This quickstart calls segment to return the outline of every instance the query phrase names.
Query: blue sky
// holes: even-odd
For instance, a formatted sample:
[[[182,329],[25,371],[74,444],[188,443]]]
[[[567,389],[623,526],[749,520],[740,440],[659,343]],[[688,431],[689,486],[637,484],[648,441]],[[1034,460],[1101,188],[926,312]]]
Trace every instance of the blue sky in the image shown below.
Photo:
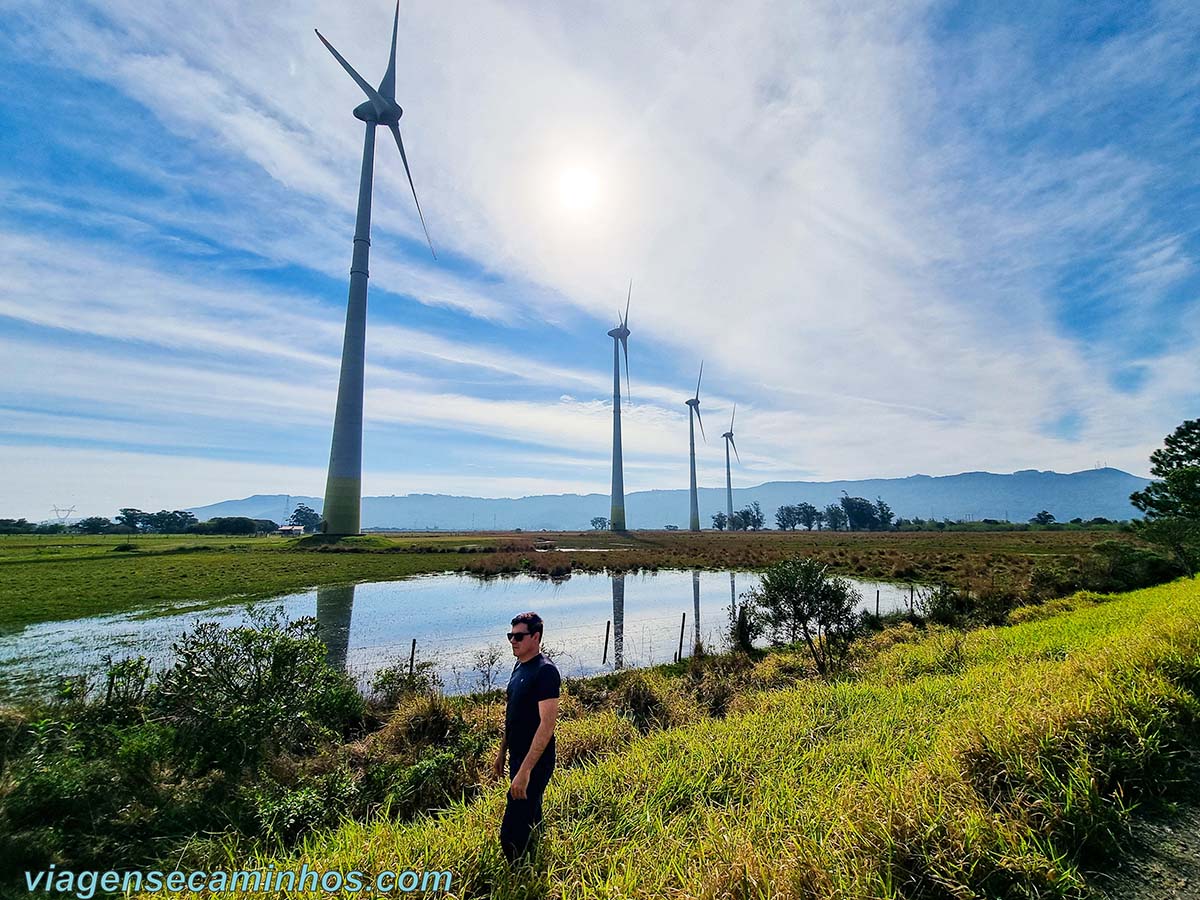
[[[723,482],[722,432],[736,401],[740,483],[1034,468],[1074,471],[1105,463],[1145,475],[1148,454],[1195,406],[1199,385],[1200,19],[1193,4],[776,4],[698,5],[402,2],[397,90],[409,160],[439,259],[427,252],[397,153],[378,140],[368,343],[364,492],[439,492],[495,496],[608,490],[611,422],[611,339],[630,277],[632,400],[625,417],[626,489],[686,487],[686,400],[706,359],[702,407],[711,439],[698,452],[701,483]],[[106,3],[5,3],[0,68],[0,514],[47,518],[52,503],[94,513],[195,505],[256,492],[321,494],[332,420],[362,134],[350,112],[363,98],[312,33],[315,26],[373,83],[386,65],[389,3]]]

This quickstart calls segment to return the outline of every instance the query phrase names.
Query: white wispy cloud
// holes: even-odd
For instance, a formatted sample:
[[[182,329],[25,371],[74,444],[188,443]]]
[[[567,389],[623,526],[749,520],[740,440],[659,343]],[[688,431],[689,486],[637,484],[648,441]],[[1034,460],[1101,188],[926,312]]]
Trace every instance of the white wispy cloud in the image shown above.
[[[720,419],[737,397],[744,477],[840,477],[1034,467],[1083,468],[1099,458],[1136,471],[1200,389],[1198,332],[1189,318],[1153,353],[1134,345],[1147,330],[1162,329],[1166,292],[1195,289],[1194,230],[1164,215],[1158,198],[1181,177],[1149,142],[1170,139],[1180,155],[1197,141],[1182,127],[1197,110],[1197,75],[1187,64],[1194,14],[1165,4],[1129,30],[1047,67],[1037,49],[1037,23],[986,27],[949,41],[933,37],[926,3],[867,5],[849,13],[835,4],[764,3],[660,12],[631,2],[591,10],[482,2],[455,16],[433,5],[403,10],[398,88],[410,162],[443,264],[430,261],[396,153],[379,140],[371,285],[464,318],[460,334],[386,318],[369,327],[369,416],[380,429],[410,424],[473,440],[524,441],[546,455],[603,459],[610,436],[609,378],[595,321],[608,321],[633,275],[635,398],[625,429],[647,487],[687,450],[683,399],[700,357],[707,360],[705,411]],[[86,10],[29,6],[11,47],[116,89],[148,110],[140,129],[160,129],[173,148],[166,163],[114,147],[114,156],[158,185],[158,195],[83,184],[84,203],[58,187],[33,197],[19,179],[0,186],[12,209],[118,235],[81,243],[9,226],[0,248],[0,314],[39,330],[38,342],[8,340],[7,388],[49,403],[148,416],[185,408],[213,422],[269,415],[312,431],[317,461],[324,454],[341,325],[340,298],[248,287],[243,275],[256,267],[281,266],[345,278],[362,135],[348,111],[362,98],[310,32],[316,24],[370,80],[384,64],[387,3],[270,8],[227,2],[167,7],[112,0]],[[1080,124],[1161,83],[1171,107],[1135,135],[1087,133]],[[591,168],[604,190],[588,217],[568,214],[555,198],[558,172],[571,165]],[[212,262],[175,269],[104,241],[163,241],[166,233],[188,243],[187,258]],[[72,360],[30,376],[61,331],[109,342],[71,351]],[[544,354],[523,329],[537,322],[561,322],[564,353]],[[130,341],[214,357],[122,361]],[[1134,392],[1111,387],[1112,372],[1134,364],[1151,373]],[[701,463],[704,480],[722,477],[719,438]],[[20,428],[70,439],[63,425],[26,417]],[[250,372],[257,358],[320,378]],[[61,249],[53,272],[34,264],[49,239]],[[495,477],[525,485],[520,453]],[[654,357],[656,377],[640,385],[638,354]],[[1079,421],[1076,435],[1054,433],[1065,416]],[[1085,332],[1070,321],[1089,314],[1097,325]]]

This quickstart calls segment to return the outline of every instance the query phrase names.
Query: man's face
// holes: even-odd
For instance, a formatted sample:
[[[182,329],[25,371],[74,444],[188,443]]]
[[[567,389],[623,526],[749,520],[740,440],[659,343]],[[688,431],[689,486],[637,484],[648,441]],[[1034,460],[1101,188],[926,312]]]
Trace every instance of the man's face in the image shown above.
[[[526,623],[522,622],[512,626],[512,630],[507,635],[514,656],[519,657],[530,650],[538,640],[537,636],[531,634]]]

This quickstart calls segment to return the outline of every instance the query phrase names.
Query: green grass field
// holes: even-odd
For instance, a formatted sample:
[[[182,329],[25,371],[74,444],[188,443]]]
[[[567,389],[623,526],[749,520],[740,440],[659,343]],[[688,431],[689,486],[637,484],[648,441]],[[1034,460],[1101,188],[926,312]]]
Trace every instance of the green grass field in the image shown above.
[[[246,855],[230,844],[227,865],[297,867],[303,862],[321,869],[432,869],[453,871],[456,897],[785,897],[850,898],[1082,897],[1085,869],[1118,848],[1122,826],[1132,805],[1181,781],[1200,744],[1200,581],[1183,580],[1098,602],[1093,598],[1049,607],[1019,625],[968,632],[891,630],[875,638],[852,675],[833,683],[812,682],[743,696],[724,719],[696,716],[690,723],[623,741],[596,761],[560,770],[547,793],[548,831],[536,872],[513,878],[500,860],[496,836],[504,789],[496,784],[475,802],[406,824],[351,822],[311,837],[299,851],[284,857]],[[577,731],[609,728],[600,717],[563,722]]]
[[[1110,531],[1041,531],[1001,533],[701,533],[633,532],[624,535],[611,533],[374,535],[351,540],[326,552],[300,548],[296,539],[204,536],[0,536],[0,629],[9,630],[33,623],[132,610],[166,608],[176,612],[235,599],[258,599],[326,584],[393,579],[432,572],[463,571],[484,575],[524,571],[561,575],[570,571],[627,570],[691,567],[753,569],[795,554],[815,556],[847,575],[898,581],[950,581],[969,588],[991,583],[1022,585],[1035,565],[1050,564],[1066,570],[1077,569],[1097,542],[1124,538]],[[553,541],[557,549],[538,553],[532,548],[537,540]],[[131,543],[133,550],[114,549]],[[607,548],[607,553],[581,552]]]

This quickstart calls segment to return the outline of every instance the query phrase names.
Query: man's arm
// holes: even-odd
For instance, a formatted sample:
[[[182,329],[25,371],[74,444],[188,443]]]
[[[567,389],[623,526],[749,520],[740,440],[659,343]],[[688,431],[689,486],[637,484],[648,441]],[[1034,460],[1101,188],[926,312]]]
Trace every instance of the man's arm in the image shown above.
[[[525,799],[531,773],[534,766],[542,755],[553,735],[558,713],[559,703],[558,696],[539,701],[538,706],[540,718],[540,723],[531,743],[530,749],[526,754],[518,771],[513,779],[511,790],[513,797],[517,799]]]

